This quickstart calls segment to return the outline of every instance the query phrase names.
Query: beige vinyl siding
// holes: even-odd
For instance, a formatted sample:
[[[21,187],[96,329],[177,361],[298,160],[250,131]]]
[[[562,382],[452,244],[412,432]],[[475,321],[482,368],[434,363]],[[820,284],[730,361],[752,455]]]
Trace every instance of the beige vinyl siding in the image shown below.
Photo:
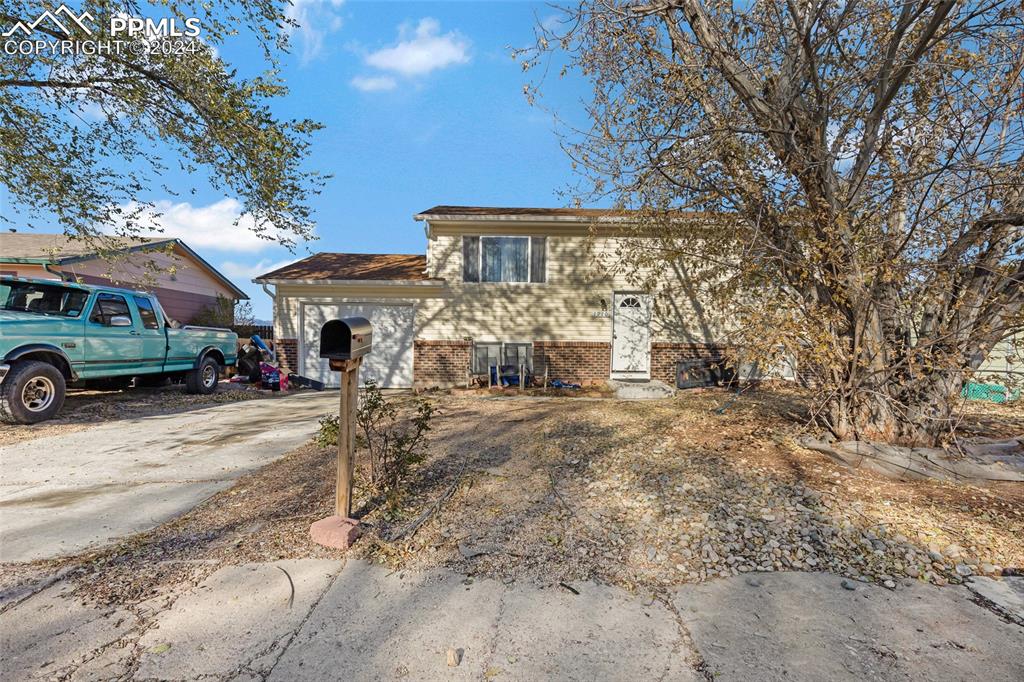
[[[584,226],[563,226],[543,233],[537,226],[473,225],[458,229],[431,229],[428,264],[431,276],[448,280],[448,292],[444,298],[424,301],[417,318],[423,339],[472,339],[488,341],[575,340],[584,341],[611,341],[612,317],[602,315],[602,298],[610,313],[613,291],[636,289],[623,274],[611,274],[603,264],[615,263],[622,244],[622,238],[600,235],[591,237]],[[547,237],[547,283],[463,283],[462,238],[463,234],[526,235]],[[715,326],[702,318],[690,301],[656,301],[655,318],[652,322],[652,340],[656,342],[718,342]]]
[[[442,295],[443,285],[410,284],[384,285],[368,282],[364,284],[339,285],[335,284],[278,284],[274,301],[274,338],[298,339],[302,331],[301,308],[304,303],[409,303],[416,307],[415,331],[418,338],[421,331],[421,309],[428,298]]]
[[[977,381],[988,381],[1017,386],[1024,385],[1024,333],[1005,339],[993,348],[979,368],[975,376]]]
[[[415,306],[415,338],[430,340],[529,341],[588,341],[611,342],[613,292],[637,290],[623,274],[611,274],[603,264],[616,263],[624,240],[605,229],[593,237],[587,224],[567,223],[481,221],[470,223],[431,223],[427,248],[428,274],[439,283],[380,284],[375,282],[336,284],[278,284],[274,313],[276,338],[298,338],[301,334],[301,307],[304,302],[412,302]],[[462,235],[525,236],[545,236],[547,245],[545,283],[463,283]],[[722,342],[722,336],[693,301],[676,298],[661,300],[656,297],[652,334],[653,342],[706,343]]]
[[[435,233],[430,242],[429,264],[431,276],[445,279],[449,283],[445,298],[425,301],[418,317],[423,338],[431,340],[472,338],[480,340],[510,340],[561,339],[606,341],[610,339],[610,318],[595,317],[594,313],[601,310],[601,297],[610,305],[610,293],[615,287],[614,280],[595,271],[593,267],[593,243],[585,236],[547,236],[547,283],[463,283],[462,234],[439,235]]]

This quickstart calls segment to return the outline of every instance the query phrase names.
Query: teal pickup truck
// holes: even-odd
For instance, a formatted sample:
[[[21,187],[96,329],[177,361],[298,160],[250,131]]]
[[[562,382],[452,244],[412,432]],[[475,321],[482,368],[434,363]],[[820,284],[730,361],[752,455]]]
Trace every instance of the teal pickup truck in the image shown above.
[[[229,330],[179,325],[166,317],[156,297],[143,292],[38,279],[0,277],[0,420],[18,423],[33,423],[52,418],[62,407],[67,384],[126,389],[131,381],[154,384],[167,378],[183,380],[189,393],[210,393],[216,390],[221,367],[235,364],[237,351],[237,335]]]

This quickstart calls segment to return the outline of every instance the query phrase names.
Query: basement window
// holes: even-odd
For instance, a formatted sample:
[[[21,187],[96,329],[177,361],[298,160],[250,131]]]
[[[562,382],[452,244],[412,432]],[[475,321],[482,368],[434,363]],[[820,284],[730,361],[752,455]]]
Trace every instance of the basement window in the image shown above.
[[[521,363],[531,374],[533,369],[533,349],[531,343],[519,342],[482,342],[473,344],[472,369],[473,374],[487,374],[488,368],[494,366],[513,367],[517,368]]]

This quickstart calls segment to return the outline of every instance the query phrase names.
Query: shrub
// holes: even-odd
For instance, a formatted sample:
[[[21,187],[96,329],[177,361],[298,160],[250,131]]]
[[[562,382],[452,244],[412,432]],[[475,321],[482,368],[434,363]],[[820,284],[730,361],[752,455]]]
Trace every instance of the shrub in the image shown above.
[[[365,448],[369,455],[369,483],[374,492],[390,496],[407,476],[410,468],[423,460],[431,420],[435,411],[434,407],[424,399],[412,400],[413,412],[411,418],[402,415],[396,402],[387,399],[373,380],[366,382],[356,414],[357,432],[357,446]],[[329,415],[320,419],[320,427],[315,439],[316,444],[325,447],[337,445],[339,429],[339,420],[337,416]]]
[[[419,398],[413,401],[414,415],[408,419],[401,418],[397,407],[392,401],[388,401],[374,382],[368,380],[356,417],[357,423],[370,458],[370,483],[377,493],[391,494],[406,476],[410,468],[424,459],[430,423],[435,410],[428,401]]]
[[[319,420],[319,429],[315,438],[316,444],[322,447],[328,447],[337,445],[339,426],[339,417],[334,415],[326,415]]]

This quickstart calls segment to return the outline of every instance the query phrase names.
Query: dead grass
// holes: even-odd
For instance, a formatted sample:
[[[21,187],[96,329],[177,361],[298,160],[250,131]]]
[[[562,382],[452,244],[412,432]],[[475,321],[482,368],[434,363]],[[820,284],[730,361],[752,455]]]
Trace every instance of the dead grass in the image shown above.
[[[418,469],[398,508],[359,509],[367,531],[351,553],[398,568],[421,569],[438,566],[504,579],[549,582],[595,579],[640,590],[755,570],[824,570],[881,582],[914,576],[940,583],[958,580],[954,565],[1024,567],[1024,485],[1011,483],[971,486],[932,482],[900,482],[845,468],[794,443],[804,429],[806,396],[796,390],[761,390],[735,400],[723,391],[688,392],[670,401],[631,403],[593,400],[435,396],[439,407],[428,458]],[[32,572],[74,566],[84,595],[107,604],[145,601],[169,586],[196,582],[220,565],[285,558],[340,556],[309,541],[308,524],[333,512],[334,451],[305,445],[205,502],[181,518],[109,548],[67,560],[31,565]],[[980,434],[1000,435],[1017,428],[1018,412],[984,409],[969,413],[966,424]],[[393,540],[454,483],[457,491],[414,535]],[[927,551],[945,552],[951,544],[958,550],[935,562]],[[357,507],[369,501],[365,491],[357,490]]]

